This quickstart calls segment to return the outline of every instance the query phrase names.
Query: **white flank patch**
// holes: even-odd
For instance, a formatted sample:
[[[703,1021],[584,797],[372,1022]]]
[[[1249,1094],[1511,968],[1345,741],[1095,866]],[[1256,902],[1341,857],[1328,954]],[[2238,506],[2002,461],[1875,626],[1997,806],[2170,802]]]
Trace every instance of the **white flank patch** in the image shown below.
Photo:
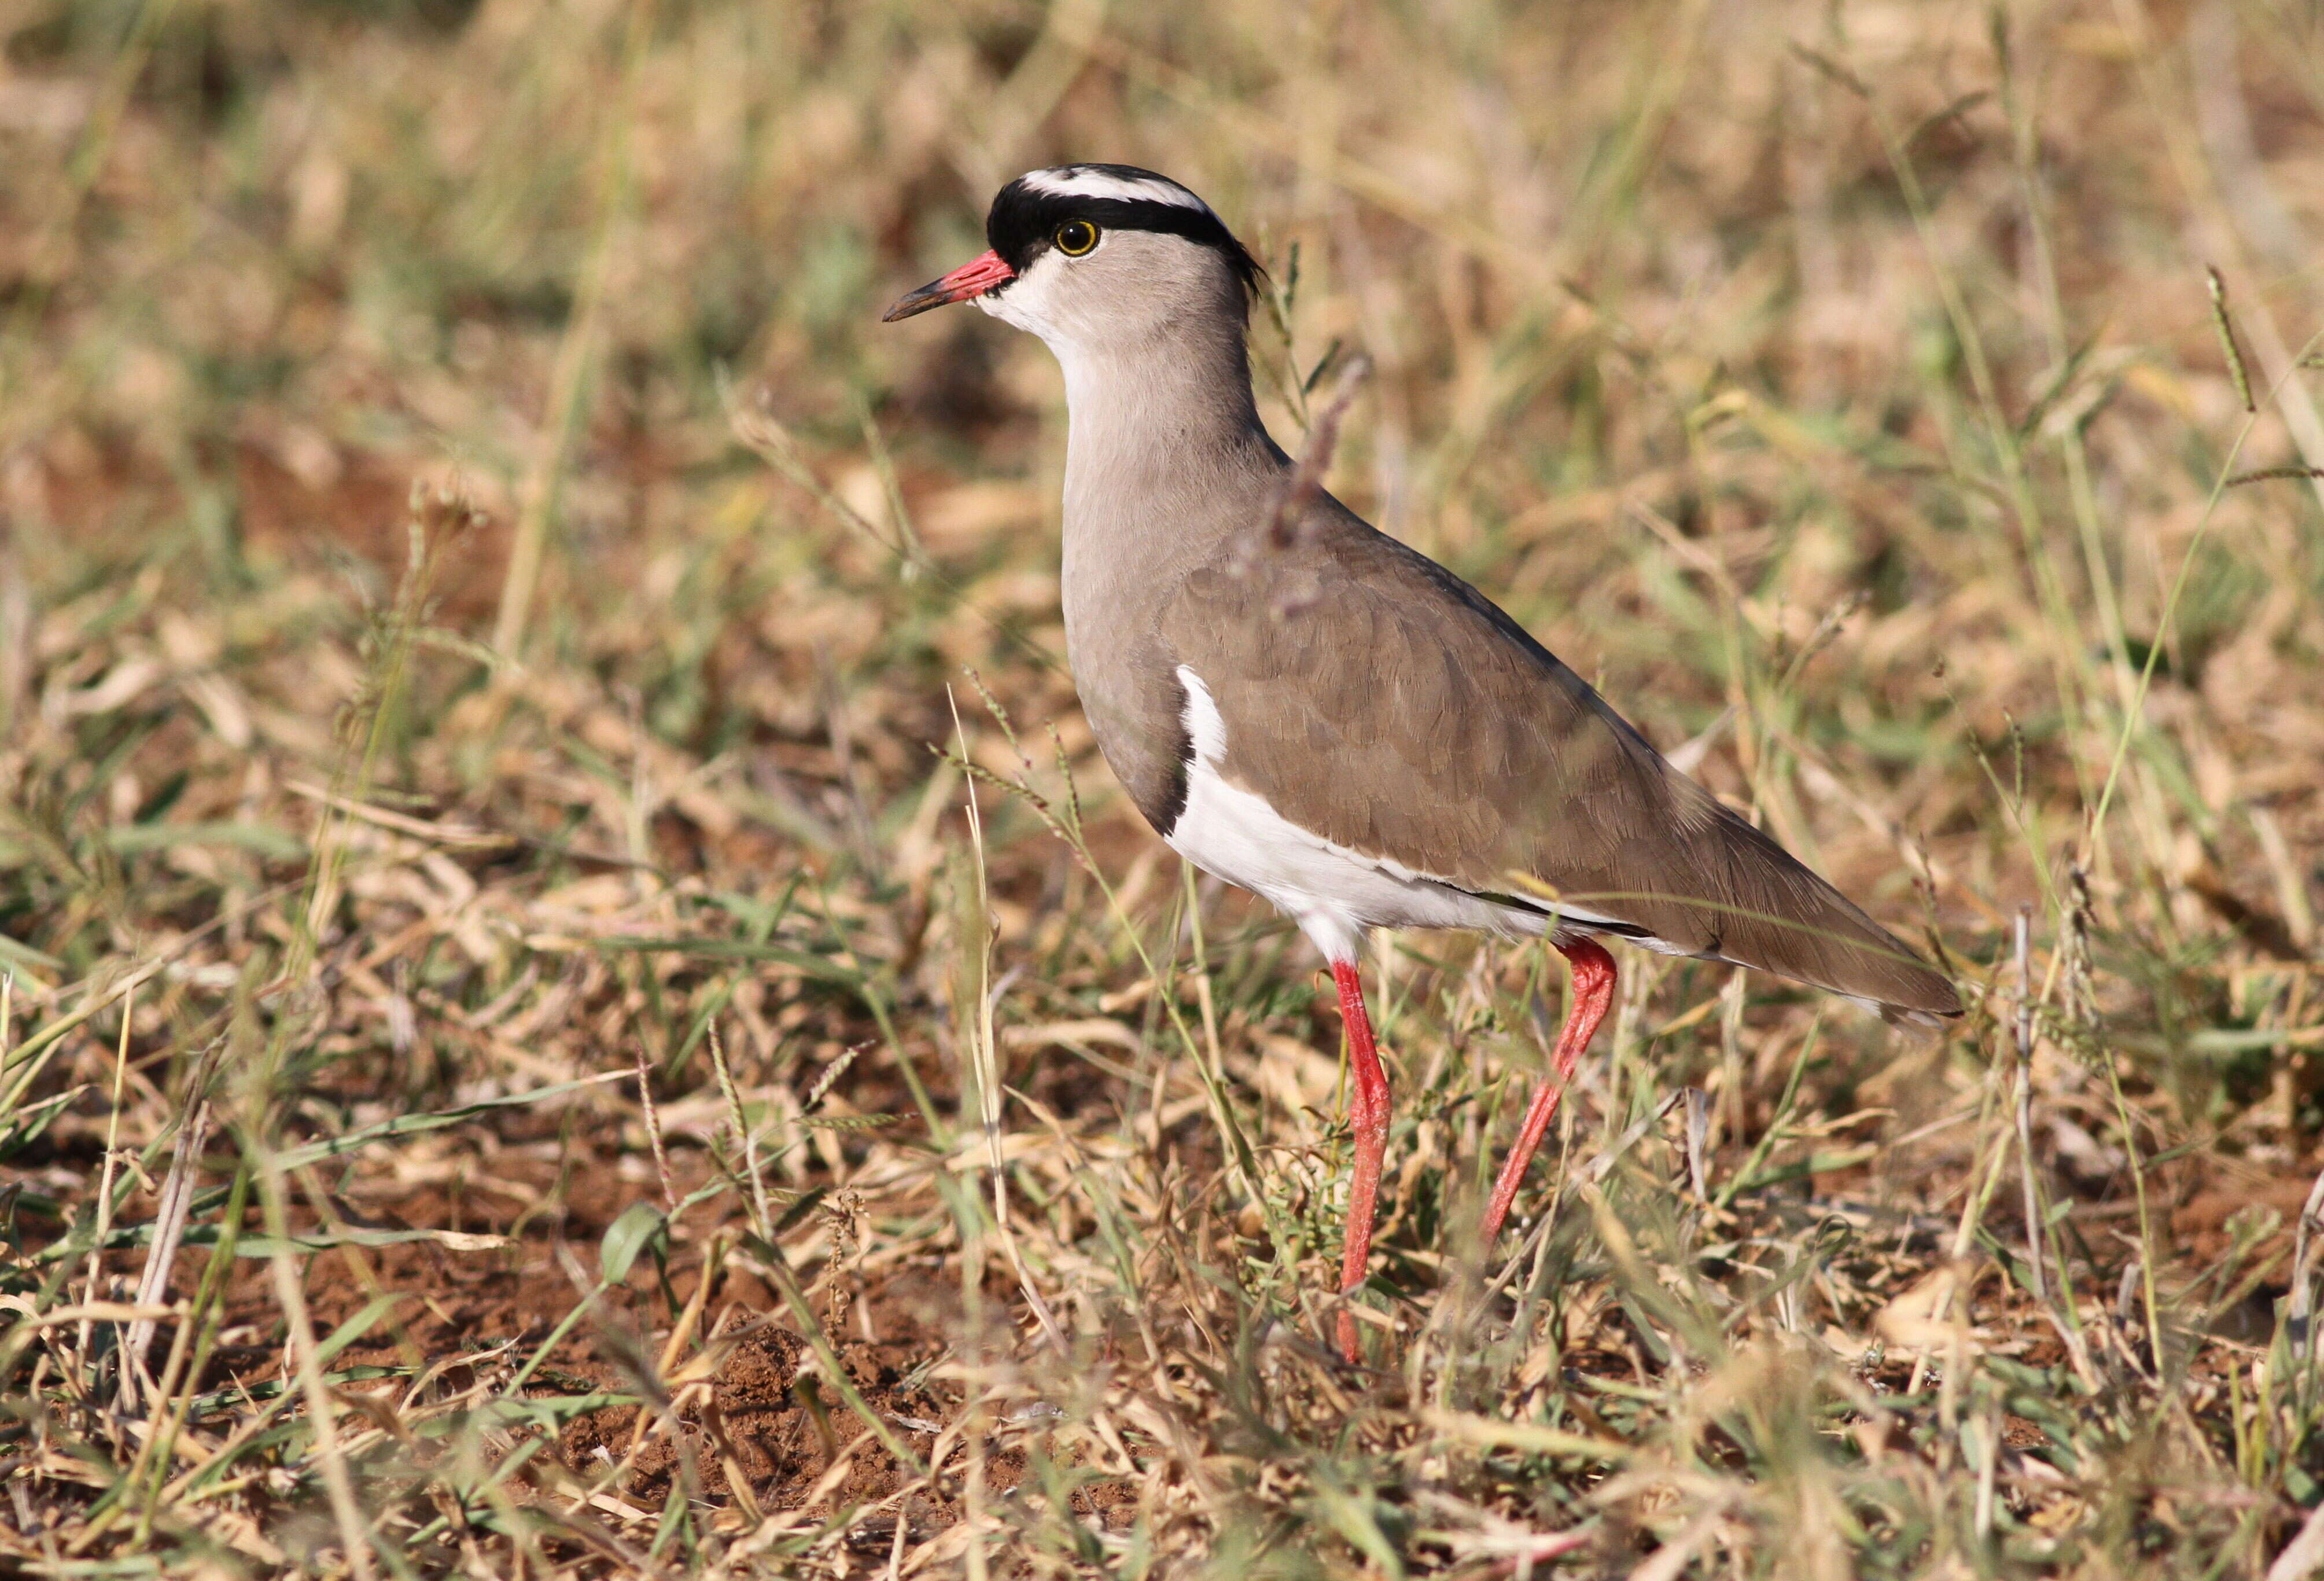
[[[1258,893],[1293,919],[1330,961],[1353,962],[1365,930],[1373,926],[1461,929],[1538,936],[1548,930],[1550,919],[1527,909],[1501,905],[1392,861],[1358,853],[1285,819],[1261,795],[1229,783],[1218,771],[1227,751],[1223,721],[1207,687],[1191,668],[1181,664],[1176,671],[1187,697],[1184,723],[1194,744],[1185,807],[1166,840],[1180,855],[1217,877]],[[1561,920],[1584,928],[1606,920],[1568,911]]]
[[[1197,196],[1175,182],[1160,178],[1124,178],[1084,165],[1068,165],[1028,173],[1022,180],[1027,188],[1049,195],[1162,203],[1209,213],[1208,206]]]

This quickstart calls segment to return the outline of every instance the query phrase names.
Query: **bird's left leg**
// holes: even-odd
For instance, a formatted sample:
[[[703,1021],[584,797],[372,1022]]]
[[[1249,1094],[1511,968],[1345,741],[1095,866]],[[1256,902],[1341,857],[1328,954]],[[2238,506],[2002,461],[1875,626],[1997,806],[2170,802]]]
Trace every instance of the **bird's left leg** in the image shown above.
[[[1354,1143],[1354,1156],[1347,1212],[1341,1286],[1344,1299],[1364,1282],[1390,1112],[1390,1091],[1364,1003],[1357,966],[1352,960],[1333,960],[1332,967],[1343,1021],[1353,1084],[1350,1107]],[[1356,1319],[1344,1307],[1338,1318],[1337,1336],[1342,1352],[1351,1364],[1360,1361]]]
[[[1517,1138],[1497,1180],[1480,1227],[1480,1246],[1489,1253],[1499,1234],[1532,1158],[1558,1108],[1566,1084],[1610,1005],[1616,974],[1615,962],[1605,948],[1585,935],[1573,943],[1556,945],[1570,961],[1572,989],[1567,1016],[1554,1053],[1554,1071],[1545,1077],[1534,1093]]]

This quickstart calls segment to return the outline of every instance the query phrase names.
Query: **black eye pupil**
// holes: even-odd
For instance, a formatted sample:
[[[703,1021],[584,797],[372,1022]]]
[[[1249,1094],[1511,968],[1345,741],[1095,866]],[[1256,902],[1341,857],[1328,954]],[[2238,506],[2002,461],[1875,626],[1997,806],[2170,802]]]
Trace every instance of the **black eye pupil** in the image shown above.
[[[1071,255],[1078,255],[1086,253],[1094,246],[1097,237],[1095,228],[1085,221],[1071,220],[1062,225],[1056,234],[1056,241],[1060,249]]]

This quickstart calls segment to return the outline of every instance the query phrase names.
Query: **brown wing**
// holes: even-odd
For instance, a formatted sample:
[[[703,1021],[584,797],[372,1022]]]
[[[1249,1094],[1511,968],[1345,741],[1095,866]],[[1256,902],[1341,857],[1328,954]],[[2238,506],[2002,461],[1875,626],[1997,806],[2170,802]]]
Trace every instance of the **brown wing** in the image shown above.
[[[1923,1016],[1959,1013],[1954,988],[1821,879],[1674,769],[1583,681],[1471,586],[1323,497],[1289,546],[1241,541],[1189,577],[1162,615],[1160,638],[1208,686],[1225,728],[1225,778],[1264,796],[1279,814],[1342,845],[1479,892],[1538,898],[1538,889],[1686,954],[1725,959]]]

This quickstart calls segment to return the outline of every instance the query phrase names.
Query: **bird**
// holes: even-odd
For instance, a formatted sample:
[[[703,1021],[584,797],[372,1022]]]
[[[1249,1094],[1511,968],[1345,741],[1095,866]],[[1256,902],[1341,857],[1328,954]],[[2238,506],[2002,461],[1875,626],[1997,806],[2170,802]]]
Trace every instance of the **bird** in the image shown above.
[[[1494,1245],[1574,1068],[1612,1003],[1618,968],[1602,940],[1756,969],[1838,994],[1893,1021],[1938,1026],[1962,1009],[1953,984],[1761,830],[1671,764],[1594,689],[1480,590],[1308,483],[1264,426],[1253,393],[1246,328],[1264,271],[1207,202],[1176,180],[1131,164],[1072,163],[1030,171],[1003,185],[989,207],[983,254],[893,302],[885,322],[963,301],[1044,340],[1062,369],[1068,416],[1060,581],[1068,666],[1096,744],[1128,796],[1166,844],[1201,870],[1264,898],[1296,923],[1329,965],[1342,1017],[1352,1149],[1334,1338],[1351,1364],[1361,1358],[1350,1297],[1366,1280],[1392,1099],[1360,984],[1360,947],[1373,929],[1449,929],[1545,939],[1570,963],[1568,1012],[1478,1225],[1482,1250]]]

